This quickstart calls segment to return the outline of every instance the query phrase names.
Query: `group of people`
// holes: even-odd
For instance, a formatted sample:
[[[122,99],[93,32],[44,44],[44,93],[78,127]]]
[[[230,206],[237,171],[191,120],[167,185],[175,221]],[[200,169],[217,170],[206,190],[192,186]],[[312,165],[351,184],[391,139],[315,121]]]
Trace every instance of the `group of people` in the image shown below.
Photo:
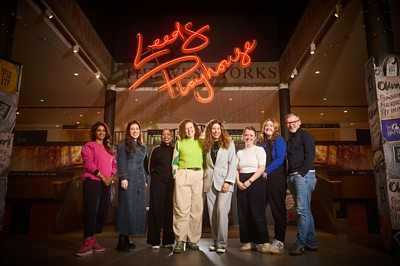
[[[136,247],[128,236],[145,234],[146,220],[145,187],[150,184],[149,211],[147,215],[147,242],[153,249],[172,248],[174,253],[181,253],[188,249],[199,250],[198,243],[201,237],[204,200],[206,201],[211,230],[212,243],[208,250],[223,254],[227,249],[229,216],[232,196],[236,189],[239,229],[241,246],[240,251],[259,251],[263,253],[283,254],[286,230],[286,213],[285,200],[287,187],[292,190],[296,200],[296,209],[298,216],[298,231],[295,243],[290,251],[290,255],[301,255],[307,250],[317,250],[317,244],[313,218],[310,207],[311,195],[316,183],[315,171],[313,165],[315,157],[315,145],[311,134],[302,130],[299,116],[295,114],[287,114],[285,119],[290,135],[287,143],[280,134],[279,124],[274,119],[268,119],[264,122],[258,141],[256,129],[250,126],[245,128],[243,132],[244,148],[236,152],[234,143],[221,121],[210,120],[202,134],[196,122],[186,118],[178,126],[179,140],[172,146],[172,135],[170,129],[163,129],[161,144],[153,148],[148,157],[146,147],[142,141],[140,124],[136,121],[128,122],[125,134],[125,139],[118,144],[117,155],[113,154],[110,142],[111,137],[106,124],[101,122],[96,123],[91,130],[91,141],[83,146],[82,151],[84,166],[83,182],[84,214],[84,243],[76,255],[81,256],[106,250],[98,242],[95,235],[101,232],[105,222],[108,208],[111,187],[117,175],[119,181],[118,190],[118,207],[116,219],[116,230],[119,234],[117,250],[128,251]],[[266,208],[269,204],[274,221],[274,237],[270,243],[266,214]]]

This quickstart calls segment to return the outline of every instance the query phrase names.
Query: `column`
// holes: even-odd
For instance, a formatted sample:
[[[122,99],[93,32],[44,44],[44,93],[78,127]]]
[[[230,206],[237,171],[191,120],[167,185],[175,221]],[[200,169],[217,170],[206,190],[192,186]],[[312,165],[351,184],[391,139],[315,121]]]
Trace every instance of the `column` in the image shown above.
[[[289,85],[286,83],[283,83],[279,84],[279,101],[280,115],[281,133],[283,137],[287,140],[289,136],[289,133],[286,126],[285,121],[285,115],[290,113],[290,96]]]
[[[370,58],[365,67],[365,84],[368,103],[368,113],[371,137],[371,148],[374,154],[374,166],[377,201],[381,226],[381,232],[385,249],[394,254],[400,254],[400,136],[400,79],[399,70],[400,55],[393,54],[394,46],[388,1],[376,0],[362,0],[368,53]]]
[[[2,114],[0,118],[0,231],[2,230],[5,207],[5,202],[7,187],[7,182],[11,155],[13,144],[13,134],[12,132],[16,117],[16,111],[18,99],[18,94],[17,90],[21,67],[9,61],[11,55],[17,7],[17,1],[11,0],[2,0],[0,6],[0,58],[0,86],[0,95]]]
[[[104,121],[109,127],[112,138],[113,137],[112,141],[114,144],[114,128],[115,128],[114,124],[115,120],[116,100],[116,91],[108,88],[107,89],[105,93],[105,98],[104,117]]]

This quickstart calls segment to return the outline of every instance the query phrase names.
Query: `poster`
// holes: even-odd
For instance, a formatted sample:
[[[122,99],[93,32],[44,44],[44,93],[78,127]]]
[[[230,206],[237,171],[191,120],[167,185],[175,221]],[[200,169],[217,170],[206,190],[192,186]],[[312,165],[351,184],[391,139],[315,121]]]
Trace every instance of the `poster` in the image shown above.
[[[14,127],[16,118],[16,113],[18,101],[19,83],[20,85],[22,66],[15,64],[0,57],[0,132],[11,133]]]

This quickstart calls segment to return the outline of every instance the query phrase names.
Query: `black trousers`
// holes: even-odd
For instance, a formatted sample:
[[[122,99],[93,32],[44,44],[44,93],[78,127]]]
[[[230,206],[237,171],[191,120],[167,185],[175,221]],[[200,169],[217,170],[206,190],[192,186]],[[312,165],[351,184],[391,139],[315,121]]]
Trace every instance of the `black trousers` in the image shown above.
[[[251,242],[258,244],[267,243],[269,238],[268,234],[265,210],[266,195],[265,190],[265,180],[261,177],[260,177],[250,185],[250,187],[244,190],[237,189],[237,203],[240,238],[240,242],[245,243]],[[254,174],[252,173],[241,173],[239,176],[239,181],[244,182]]]
[[[174,182],[165,182],[153,179],[150,185],[150,206],[148,216],[148,220],[147,243],[151,245],[160,245],[160,234],[162,228],[162,244],[164,245],[173,244],[175,239],[173,228],[173,200]]]
[[[287,221],[285,202],[287,184],[286,177],[283,171],[275,171],[268,176],[265,182],[266,190],[266,205],[270,205],[271,210],[274,221],[274,238],[282,242],[286,241],[285,240],[286,226],[286,219]]]
[[[83,182],[83,196],[84,228],[83,237],[86,238],[102,232],[107,216],[110,203],[111,186],[106,187],[101,181],[86,178]]]

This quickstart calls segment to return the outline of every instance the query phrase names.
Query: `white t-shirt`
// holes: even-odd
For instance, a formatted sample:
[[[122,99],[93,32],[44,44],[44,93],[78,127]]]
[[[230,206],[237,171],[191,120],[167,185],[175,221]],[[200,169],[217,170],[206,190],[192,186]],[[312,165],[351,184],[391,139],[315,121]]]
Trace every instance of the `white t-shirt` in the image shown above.
[[[260,165],[265,165],[266,163],[266,155],[265,150],[261,147],[253,145],[253,146],[249,148],[245,148],[237,152],[238,163],[237,168],[238,169],[240,173],[253,173],[257,171]]]

